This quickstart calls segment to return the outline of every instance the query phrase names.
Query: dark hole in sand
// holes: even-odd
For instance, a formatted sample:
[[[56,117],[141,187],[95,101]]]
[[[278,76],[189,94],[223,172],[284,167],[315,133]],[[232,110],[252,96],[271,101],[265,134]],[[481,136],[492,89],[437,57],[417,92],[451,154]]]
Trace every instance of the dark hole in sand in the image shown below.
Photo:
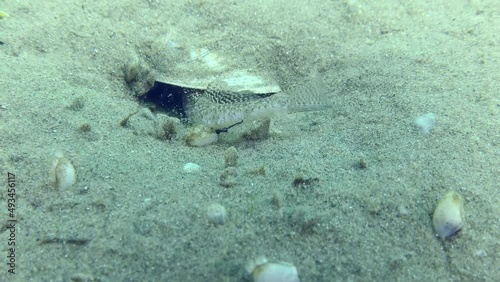
[[[187,95],[194,95],[192,94],[203,92],[203,90],[179,86],[155,81],[153,87],[144,94],[138,97],[139,102],[148,104],[153,111],[160,111],[165,112],[170,115],[181,119],[186,121],[187,117],[185,111],[185,99]]]

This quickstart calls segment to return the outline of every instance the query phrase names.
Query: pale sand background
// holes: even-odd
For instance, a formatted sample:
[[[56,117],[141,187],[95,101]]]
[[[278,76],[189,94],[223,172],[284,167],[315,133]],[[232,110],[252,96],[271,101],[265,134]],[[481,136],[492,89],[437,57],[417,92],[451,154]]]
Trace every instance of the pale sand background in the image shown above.
[[[263,254],[273,261],[289,261],[297,266],[303,281],[491,281],[500,276],[499,174],[500,110],[500,6],[497,1],[408,1],[305,1],[171,1],[120,1],[118,5],[98,1],[0,1],[0,9],[10,14],[0,25],[0,99],[0,160],[3,176],[8,171],[15,173],[18,181],[17,275],[5,276],[8,231],[1,230],[1,281],[182,281],[248,281],[243,266],[247,260]],[[171,143],[140,135],[118,125],[121,120],[139,107],[123,78],[123,67],[132,54],[146,54],[151,42],[166,42],[167,38],[229,54],[239,54],[250,65],[257,65],[284,84],[308,78],[318,72],[333,90],[334,109],[273,118],[274,135],[264,141],[232,144],[239,150],[237,185],[229,189],[219,185],[219,176],[223,169],[223,153],[230,143],[200,148],[186,147],[180,137]],[[435,238],[430,219],[436,202],[446,190],[458,190],[465,198],[466,224],[463,232],[445,243]],[[62,192],[52,189],[47,172],[56,151],[64,152],[78,170],[78,184]],[[225,226],[209,226],[205,215],[207,206],[216,201],[225,206],[229,215]],[[421,134],[413,124],[417,116],[431,112],[436,114],[436,125],[432,134]],[[320,179],[316,185],[299,190],[291,184],[296,175]],[[199,174],[184,174],[182,168],[185,162],[196,162],[203,168]],[[88,244],[40,243],[45,239],[86,239]],[[1,220],[6,221],[6,184],[2,179]],[[85,104],[79,111],[66,108],[79,98]],[[82,134],[77,130],[85,122],[91,125],[91,134]],[[280,211],[271,201],[276,194],[284,204]],[[365,171],[356,166],[362,156],[369,166]],[[264,165],[265,177],[250,173]],[[151,62],[161,64],[161,58],[150,58]]]

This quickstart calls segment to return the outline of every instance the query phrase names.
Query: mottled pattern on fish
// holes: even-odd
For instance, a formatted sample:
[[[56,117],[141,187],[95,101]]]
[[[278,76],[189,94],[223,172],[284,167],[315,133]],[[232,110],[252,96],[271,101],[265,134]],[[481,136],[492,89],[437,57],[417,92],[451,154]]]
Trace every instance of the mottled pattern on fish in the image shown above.
[[[190,121],[195,124],[200,124],[209,126],[215,129],[220,129],[228,127],[237,123],[258,120],[263,118],[286,113],[327,109],[330,105],[328,98],[328,89],[320,80],[316,80],[311,83],[288,91],[282,92],[272,95],[266,95],[250,93],[233,93],[222,90],[209,89],[201,94],[195,95],[188,100],[186,109],[187,115]]]

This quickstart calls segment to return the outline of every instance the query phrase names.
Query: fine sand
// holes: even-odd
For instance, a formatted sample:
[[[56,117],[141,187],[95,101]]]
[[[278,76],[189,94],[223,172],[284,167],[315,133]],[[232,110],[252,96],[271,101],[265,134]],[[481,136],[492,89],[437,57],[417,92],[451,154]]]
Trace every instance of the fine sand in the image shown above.
[[[245,270],[245,263],[262,255],[274,262],[294,263],[302,281],[493,281],[500,276],[500,146],[500,6],[497,1],[396,1],[319,1],[234,1],[230,0],[154,1],[51,1],[1,1],[0,10],[11,15],[0,20],[0,165],[3,177],[0,198],[0,219],[2,226],[9,227],[7,173],[16,175],[15,228],[0,230],[0,281],[251,281]],[[230,58],[234,68],[246,68],[263,73],[287,89],[319,76],[330,89],[328,98],[335,105],[327,110],[274,116],[269,137],[253,141],[225,138],[213,145],[197,148],[186,146],[183,136],[190,126],[184,123],[176,125],[178,134],[169,141],[149,135],[155,119],[166,115],[154,110],[152,117],[134,121],[136,127],[122,126],[125,118],[147,106],[136,101],[143,85],[126,84],[125,75],[140,61],[139,68],[166,69],[186,61],[164,48],[185,52],[191,48],[203,48]],[[438,200],[450,189],[459,192],[464,198],[465,221],[462,231],[446,241],[435,237],[431,217]],[[51,164],[59,152],[72,162],[77,172],[77,183],[69,188],[55,189],[50,179]],[[206,211],[213,202],[223,205],[228,212],[224,225],[214,226],[208,222]],[[225,172],[224,152],[233,145],[238,151],[238,164]],[[418,117],[431,113],[436,117],[428,133],[414,123]],[[15,274],[8,274],[10,249],[9,238],[15,240]],[[188,161],[200,165],[200,171],[187,174],[182,168]]]

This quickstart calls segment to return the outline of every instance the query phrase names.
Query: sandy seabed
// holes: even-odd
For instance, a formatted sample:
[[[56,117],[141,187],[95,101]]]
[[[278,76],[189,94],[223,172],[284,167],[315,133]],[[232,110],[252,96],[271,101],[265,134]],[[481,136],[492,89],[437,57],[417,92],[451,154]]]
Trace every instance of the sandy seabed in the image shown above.
[[[500,276],[500,186],[500,7],[496,1],[406,1],[228,1],[56,1],[1,1],[0,9],[11,16],[0,19],[0,164],[3,176],[0,204],[1,281],[252,281],[243,268],[247,262],[263,255],[271,261],[294,263],[302,281],[493,281]],[[172,69],[186,61],[175,54],[201,48],[222,54],[236,64],[230,67],[258,70],[287,88],[319,75],[331,90],[327,98],[335,102],[331,110],[273,116],[270,136],[256,141],[224,139],[213,145],[197,148],[186,146],[182,134],[189,125],[178,124],[178,135],[169,141],[123,126],[123,119],[147,106],[136,101],[142,85],[133,88],[125,79],[131,63],[138,60],[152,71]],[[449,189],[459,192],[465,200],[465,220],[462,232],[447,240],[440,240],[434,234],[431,217],[437,202]],[[71,161],[77,172],[77,184],[64,189],[54,189],[50,177],[51,163],[60,151]],[[231,185],[221,185],[225,151],[233,145],[237,150],[238,164],[230,171]],[[224,225],[214,226],[207,221],[207,208],[216,202],[228,210]],[[15,176],[15,230],[9,229],[8,173]],[[418,117],[431,113],[435,116],[435,124],[427,134],[414,124]],[[187,174],[182,168],[188,161],[200,165],[200,171]],[[8,265],[11,249],[12,235],[15,240],[15,265]],[[154,110],[153,116],[165,115]]]

